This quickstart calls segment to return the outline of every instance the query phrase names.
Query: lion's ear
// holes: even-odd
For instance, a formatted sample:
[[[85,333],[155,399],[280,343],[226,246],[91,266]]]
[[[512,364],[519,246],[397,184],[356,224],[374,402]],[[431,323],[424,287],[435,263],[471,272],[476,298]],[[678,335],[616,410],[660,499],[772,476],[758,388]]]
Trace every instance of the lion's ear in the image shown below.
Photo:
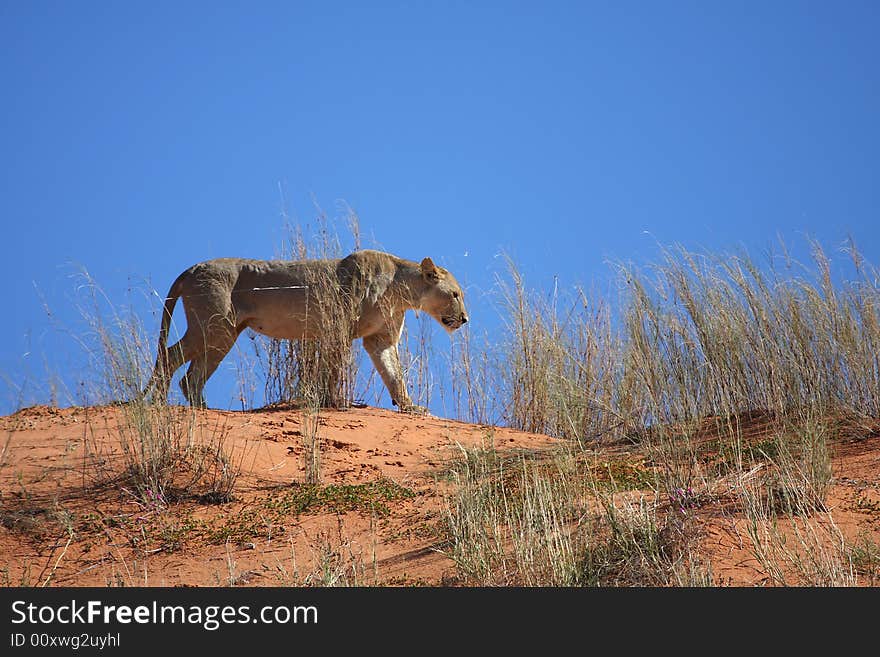
[[[427,257],[420,262],[420,270],[423,277],[426,281],[434,283],[438,282],[442,276],[442,270],[435,265],[431,258]]]

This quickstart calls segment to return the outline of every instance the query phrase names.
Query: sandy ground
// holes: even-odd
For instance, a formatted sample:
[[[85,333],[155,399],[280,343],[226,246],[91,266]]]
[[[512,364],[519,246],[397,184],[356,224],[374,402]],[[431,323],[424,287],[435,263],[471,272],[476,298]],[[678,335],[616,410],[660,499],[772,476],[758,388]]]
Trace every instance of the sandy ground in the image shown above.
[[[317,432],[321,442],[321,489],[305,487],[308,423],[299,409],[279,408],[247,412],[179,410],[188,441],[222,447],[229,456],[226,470],[237,473],[232,501],[217,502],[202,484],[189,487],[190,495],[150,501],[119,477],[125,462],[120,436],[128,435],[131,424],[121,407],[64,408],[37,406],[0,418],[0,581],[3,585],[122,586],[284,586],[328,583],[370,585],[460,585],[442,536],[450,460],[460,454],[461,447],[493,443],[500,450],[551,450],[558,442],[546,436],[431,417],[415,417],[373,408],[319,412]],[[880,435],[838,440],[832,446],[834,479],[827,499],[832,519],[849,541],[880,541]],[[714,582],[720,585],[761,585],[771,581],[752,551],[745,520],[717,505],[698,508],[702,547],[711,563]],[[333,491],[321,500],[307,497],[314,490]],[[870,572],[859,577],[862,584],[877,584]],[[192,464],[180,467],[183,479]]]
[[[195,439],[214,444],[221,442],[238,474],[233,501],[221,504],[182,499],[152,508],[109,474],[122,469],[119,425],[126,423],[119,407],[57,409],[39,405],[0,420],[5,451],[0,476],[4,520],[0,529],[0,575],[6,585],[51,583],[57,585],[297,585],[329,580],[352,584],[438,584],[453,576],[453,568],[438,542],[437,523],[441,521],[445,465],[461,448],[493,440],[500,450],[548,448],[554,440],[513,430],[478,426],[432,417],[417,417],[371,408],[319,412],[318,436],[322,440],[321,485],[354,486],[386,481],[405,492],[377,510],[320,505],[303,513],[284,509],[290,485],[305,482],[303,412],[280,409],[250,412],[196,411]]]

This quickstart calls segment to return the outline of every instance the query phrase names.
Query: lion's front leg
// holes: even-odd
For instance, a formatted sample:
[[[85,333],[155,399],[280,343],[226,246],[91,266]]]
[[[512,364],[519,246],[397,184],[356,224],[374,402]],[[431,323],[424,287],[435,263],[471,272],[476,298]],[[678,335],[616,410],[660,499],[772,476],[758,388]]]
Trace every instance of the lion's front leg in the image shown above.
[[[397,347],[397,340],[388,335],[371,335],[363,338],[364,347],[388,390],[393,402],[401,412],[423,415],[428,413],[426,408],[413,404],[408,394]]]

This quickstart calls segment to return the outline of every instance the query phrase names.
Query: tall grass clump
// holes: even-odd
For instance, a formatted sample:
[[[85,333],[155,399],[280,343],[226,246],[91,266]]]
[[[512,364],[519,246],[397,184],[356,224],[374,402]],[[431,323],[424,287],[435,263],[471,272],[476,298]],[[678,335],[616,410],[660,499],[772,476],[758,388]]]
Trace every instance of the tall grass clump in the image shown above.
[[[351,301],[342,289],[332,270],[315,272],[313,278],[307,282],[309,289],[308,299],[321,299],[320,313],[322,324],[319,339],[279,340],[250,332],[256,358],[265,380],[264,401],[269,404],[277,402],[298,403],[306,407],[325,406],[349,406],[354,401],[358,367],[358,361],[352,349],[352,316]],[[301,227],[288,225],[287,240],[282,248],[282,258],[297,260],[323,259],[338,260],[345,256],[339,235],[332,227],[325,214],[320,213],[317,222],[317,232],[311,236],[306,235]],[[360,247],[357,217],[349,208],[347,217],[348,225],[356,249]]]
[[[506,274],[499,277],[498,309],[505,326],[494,357],[499,364],[494,398],[506,400],[498,410],[502,422],[518,428],[581,440],[613,434],[642,436],[649,430],[710,417],[729,418],[755,412],[768,413],[781,421],[806,415],[880,418],[880,278],[852,246],[849,250],[857,277],[834,285],[830,260],[818,244],[811,242],[812,266],[801,265],[788,258],[771,258],[765,268],[746,255],[717,256],[695,253],[680,247],[664,250],[662,262],[644,271],[632,266],[618,267],[619,305],[583,292],[541,294],[528,289],[515,265],[508,260]],[[465,353],[460,370],[472,369],[479,356]]]
[[[455,417],[461,420],[477,424],[495,425],[503,422],[501,409],[505,407],[504,400],[500,398],[501,390],[497,384],[498,366],[500,361],[499,348],[486,332],[480,337],[475,337],[477,332],[467,329],[456,332],[452,340],[448,359],[449,369],[449,382],[448,389],[440,388],[445,401]]]
[[[754,555],[771,583],[848,585],[854,582],[853,551],[831,519],[825,500],[832,478],[829,442],[843,429],[875,426],[880,414],[880,278],[850,243],[848,278],[832,270],[832,261],[817,243],[811,241],[809,264],[798,263],[786,252],[760,263],[745,254],[719,255],[697,253],[678,247],[664,250],[661,261],[652,267],[617,266],[619,298],[616,302],[575,289],[573,293],[532,291],[510,259],[498,282],[498,308],[504,329],[478,346],[467,335],[453,355],[453,371],[465,389],[457,391],[456,407],[471,417],[491,417],[496,423],[567,439],[585,455],[605,441],[638,444],[653,467],[657,500],[604,493],[573,456],[564,470],[528,459],[510,465],[486,452],[483,459],[468,459],[455,474],[456,490],[447,512],[452,555],[465,581],[482,584],[694,584],[711,582],[711,575],[695,551],[696,526],[685,504],[679,511],[658,512],[662,499],[707,503],[721,496],[732,499],[747,527]]]
[[[635,406],[643,424],[670,423],[710,416],[730,416],[756,410],[766,411],[778,418],[790,418],[807,413],[814,417],[840,413],[862,417],[880,417],[880,370],[877,356],[880,345],[880,298],[875,270],[867,268],[854,248],[850,249],[858,279],[833,285],[830,260],[818,244],[812,243],[812,270],[787,259],[781,268],[775,259],[762,269],[746,255],[719,257],[695,254],[680,248],[666,252],[664,261],[649,278],[629,268],[623,271],[631,294],[623,313],[625,330],[625,360],[640,403]]]
[[[498,308],[504,327],[487,352],[463,342],[452,368],[469,387],[456,404],[471,417],[495,417],[498,423],[577,441],[582,447],[603,439],[636,440],[646,445],[663,467],[663,481],[668,490],[708,483],[696,450],[707,420],[735,453],[742,453],[742,429],[754,416],[769,418],[772,427],[824,443],[828,430],[814,431],[817,419],[834,417],[849,423],[880,418],[880,278],[851,244],[847,249],[855,276],[835,282],[830,259],[818,244],[810,242],[811,263],[798,264],[785,252],[761,264],[745,254],[723,255],[700,254],[678,247],[664,250],[659,264],[644,269],[621,265],[617,269],[620,296],[616,303],[582,291],[539,293],[529,289],[512,261],[498,281]],[[495,377],[475,378],[487,361],[496,364]],[[471,399],[499,400],[493,409],[482,407]],[[810,453],[821,454],[822,445],[812,445]]]
[[[498,355],[497,393],[494,398],[505,400],[500,412],[503,423],[523,430],[578,440],[597,438],[623,424],[617,406],[615,379],[619,372],[619,336],[614,333],[609,304],[594,300],[578,288],[573,296],[561,296],[555,289],[549,297],[529,291],[515,265],[508,259],[508,278],[499,277],[500,309],[506,325]]]

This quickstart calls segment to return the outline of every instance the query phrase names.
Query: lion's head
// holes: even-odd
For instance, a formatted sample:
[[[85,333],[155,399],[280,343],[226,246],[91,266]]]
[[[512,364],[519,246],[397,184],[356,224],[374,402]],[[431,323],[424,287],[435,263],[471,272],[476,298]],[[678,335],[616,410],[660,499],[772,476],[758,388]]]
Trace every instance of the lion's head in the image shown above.
[[[468,321],[468,317],[464,304],[464,293],[454,276],[444,268],[436,266],[431,259],[426,257],[420,264],[420,271],[423,278],[428,285],[427,290],[421,300],[420,309],[425,311],[444,326],[450,334]]]

